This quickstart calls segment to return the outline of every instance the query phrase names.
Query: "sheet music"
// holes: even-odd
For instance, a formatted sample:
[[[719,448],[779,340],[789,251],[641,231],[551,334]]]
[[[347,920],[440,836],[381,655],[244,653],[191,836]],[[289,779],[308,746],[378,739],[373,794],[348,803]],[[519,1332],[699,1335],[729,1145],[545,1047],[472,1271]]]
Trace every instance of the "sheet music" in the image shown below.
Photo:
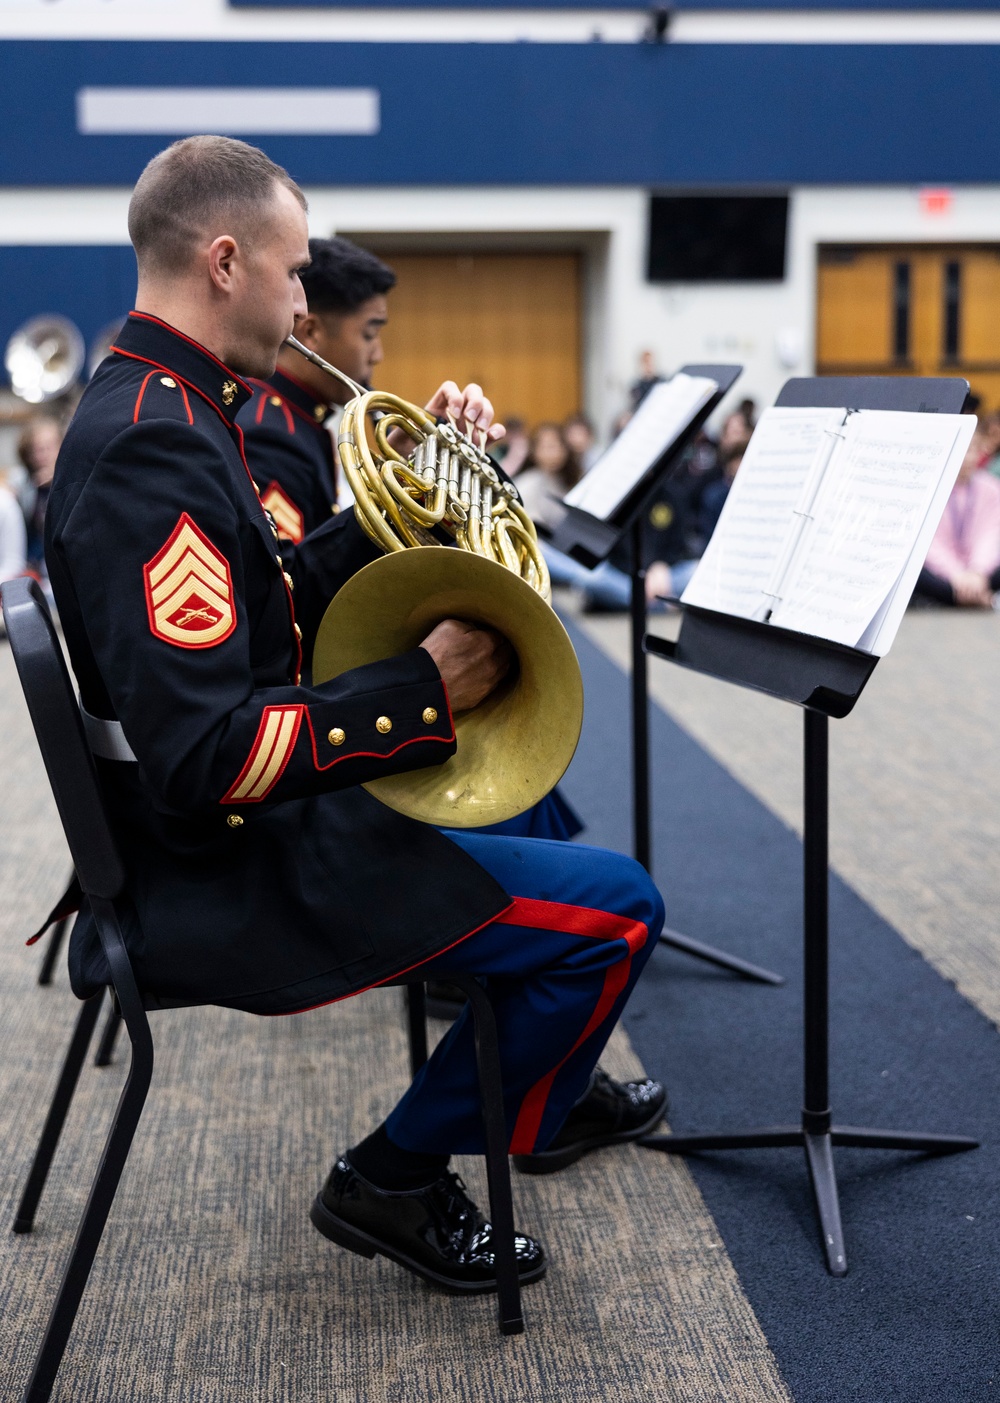
[[[771,407],[761,415],[705,553],[682,597],[682,602],[748,618],[764,618],[774,602],[772,596],[800,534],[804,518],[795,513],[808,510],[847,414],[845,409]]]
[[[927,555],[932,539],[943,514],[976,427],[976,418],[970,415],[957,416],[959,424],[956,440],[948,463],[933,496],[916,542],[884,609],[879,611],[872,623],[856,645],[880,656],[885,654],[891,645],[907,607],[919,574]]]
[[[792,559],[770,620],[774,625],[856,646],[897,586],[928,521],[929,509],[955,452],[960,432],[967,442],[974,424],[970,416],[921,414],[870,410],[851,415],[845,425],[843,441],[832,459],[814,500],[812,515]]]
[[[601,520],[607,521],[719,389],[715,380],[678,373],[670,380],[654,386],[645,397],[629,422],[589,472],[565,497],[566,504],[580,509]]]

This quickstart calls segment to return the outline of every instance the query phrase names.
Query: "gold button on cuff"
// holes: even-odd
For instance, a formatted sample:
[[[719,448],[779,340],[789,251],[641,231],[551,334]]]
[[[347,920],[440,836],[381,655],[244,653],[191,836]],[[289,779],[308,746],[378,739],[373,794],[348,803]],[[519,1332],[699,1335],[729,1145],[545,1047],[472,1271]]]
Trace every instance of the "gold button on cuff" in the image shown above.
[[[377,730],[382,734],[388,734],[392,729],[392,723],[391,719],[384,715],[377,718],[375,725]]]
[[[269,399],[269,403],[273,406],[280,407],[282,402],[280,397],[276,395],[272,395]]]
[[[176,388],[176,382],[171,376],[162,376],[160,379],[160,383],[165,387],[171,389]]]
[[[432,707],[426,707],[422,713],[422,719],[426,724],[430,725],[436,722],[438,718],[438,713],[436,709]]]
[[[227,823],[230,828],[237,828],[243,825],[244,821],[242,817],[236,814],[230,814],[227,818]]]
[[[336,746],[342,745],[346,739],[346,733],[342,728],[336,727],[329,731],[328,735],[328,739],[331,745]]]

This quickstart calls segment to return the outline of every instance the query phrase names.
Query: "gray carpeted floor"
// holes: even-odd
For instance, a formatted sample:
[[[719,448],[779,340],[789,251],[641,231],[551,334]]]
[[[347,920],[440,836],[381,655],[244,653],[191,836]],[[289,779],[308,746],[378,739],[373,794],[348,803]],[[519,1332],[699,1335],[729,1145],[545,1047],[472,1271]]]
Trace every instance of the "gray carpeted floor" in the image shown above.
[[[528,1334],[502,1342],[495,1333],[492,1300],[463,1302],[432,1293],[387,1263],[365,1261],[333,1248],[310,1227],[307,1209],[333,1154],[383,1116],[404,1085],[406,1059],[398,991],[384,991],[296,1018],[264,1020],[217,1010],[190,1010],[153,1016],[158,1062],[151,1096],[55,1393],[59,1403],[306,1403],[322,1401],[531,1403],[554,1397],[572,1403],[788,1403],[789,1394],[687,1168],[632,1149],[597,1154],[561,1176],[515,1182],[518,1221],[545,1237],[554,1260],[548,1278],[526,1292]],[[6,649],[0,655],[0,765],[7,781],[0,850],[0,1281],[0,1397],[18,1398],[60,1273],[123,1075],[122,1056],[111,1070],[86,1069],[34,1233],[17,1239],[6,1230],[76,1007],[63,974],[51,990],[34,985],[40,951],[20,944],[69,870]],[[633,1052],[618,1032],[606,1063],[620,1074],[636,1069]],[[461,1167],[484,1202],[478,1164]]]

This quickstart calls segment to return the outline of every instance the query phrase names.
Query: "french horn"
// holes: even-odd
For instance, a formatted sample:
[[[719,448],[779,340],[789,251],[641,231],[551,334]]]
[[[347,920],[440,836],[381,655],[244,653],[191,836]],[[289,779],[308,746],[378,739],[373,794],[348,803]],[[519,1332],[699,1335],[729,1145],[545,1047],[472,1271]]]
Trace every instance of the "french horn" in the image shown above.
[[[362,387],[292,337],[287,344],[346,385],[353,395],[345,408],[337,439],[341,463],[354,496],[356,517],[367,535],[386,553],[353,576],[332,599],[318,630],[312,666],[318,684],[348,670],[416,648],[440,621],[451,617],[495,629],[509,640],[516,658],[508,677],[477,707],[454,716],[457,751],[446,763],[377,779],[363,786],[384,804],[415,819],[445,827],[473,828],[504,821],[526,811],[554,787],[572,760],[582,727],[583,689],[578,662],[568,634],[551,606],[549,576],[535,530],[512,483],[498,472],[481,441],[393,394]],[[406,457],[389,440],[395,429],[416,446]]]

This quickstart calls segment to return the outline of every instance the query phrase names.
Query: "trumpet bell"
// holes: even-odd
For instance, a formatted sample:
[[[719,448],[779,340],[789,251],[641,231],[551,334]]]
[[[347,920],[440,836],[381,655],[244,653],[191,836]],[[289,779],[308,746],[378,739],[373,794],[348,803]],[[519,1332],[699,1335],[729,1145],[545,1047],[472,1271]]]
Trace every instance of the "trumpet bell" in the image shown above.
[[[458,752],[443,764],[371,781],[363,787],[387,806],[413,818],[442,827],[474,828],[510,819],[538,802],[561,778],[574,754],[582,726],[583,692],[578,662],[566,630],[550,606],[530,585],[502,565],[478,555],[452,548],[428,546],[394,553],[373,561],[350,579],[332,600],[319,627],[313,660],[313,678],[318,684],[354,668],[416,648],[438,623],[449,617],[492,627],[509,639],[518,661],[510,676],[479,706],[454,718]]]
[[[34,317],[19,328],[10,339],[5,350],[5,367],[10,377],[12,390],[20,398],[30,404],[40,404],[60,396],[76,382],[84,363],[85,351],[83,339],[77,327],[70,320],[55,314],[45,314]]]

